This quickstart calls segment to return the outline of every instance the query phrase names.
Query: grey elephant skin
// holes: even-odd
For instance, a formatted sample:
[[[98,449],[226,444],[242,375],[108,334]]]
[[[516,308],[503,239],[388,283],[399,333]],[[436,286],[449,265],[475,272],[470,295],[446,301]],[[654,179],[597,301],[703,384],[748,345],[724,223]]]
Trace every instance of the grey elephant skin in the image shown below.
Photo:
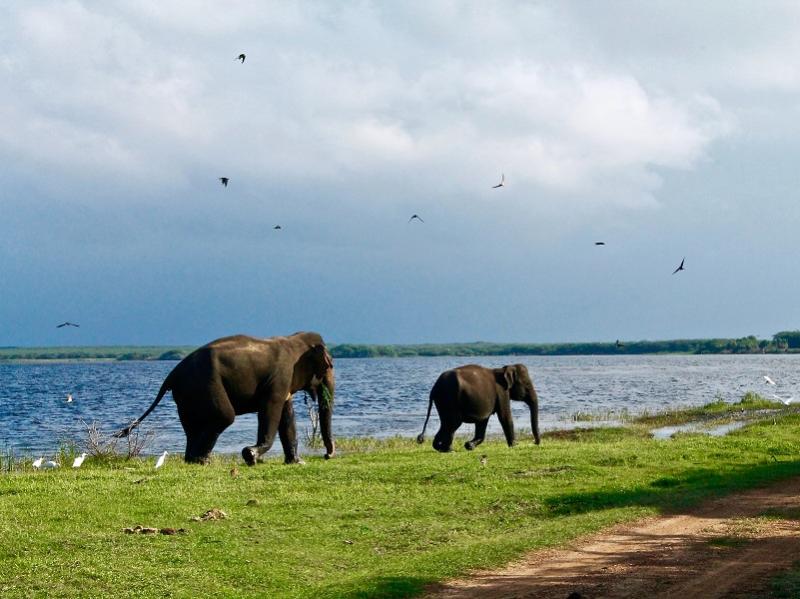
[[[424,441],[424,435],[431,412],[431,406],[435,404],[440,421],[440,428],[434,437],[433,446],[439,452],[450,452],[455,431],[465,422],[475,424],[475,434],[473,439],[465,443],[465,448],[471,450],[484,441],[489,418],[493,414],[497,414],[509,447],[515,444],[514,426],[511,410],[511,400],[521,401],[529,405],[531,416],[531,427],[537,446],[540,442],[538,422],[538,397],[527,369],[522,363],[491,369],[476,365],[467,365],[443,372],[439,377],[431,390],[427,415],[422,433],[416,438],[420,444]]]
[[[263,339],[240,335],[222,338],[211,342],[188,355],[166,377],[155,400],[142,416],[115,436],[126,437],[155,407],[167,392],[171,390],[186,437],[185,461],[206,463],[219,436],[233,422],[236,415],[254,412],[258,414],[258,432],[255,446],[246,446],[241,452],[247,465],[254,465],[259,457],[270,449],[277,432],[281,442],[286,463],[299,463],[292,395],[301,389],[310,394],[319,407],[320,430],[328,459],[334,455],[335,449],[331,428],[335,382],[333,362],[320,334],[312,332],[301,332],[288,336]]]

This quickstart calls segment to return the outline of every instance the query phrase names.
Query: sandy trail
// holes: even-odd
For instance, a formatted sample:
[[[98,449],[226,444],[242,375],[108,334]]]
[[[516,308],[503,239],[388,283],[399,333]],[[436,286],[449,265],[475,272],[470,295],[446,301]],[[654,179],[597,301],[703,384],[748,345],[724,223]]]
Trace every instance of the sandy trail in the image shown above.
[[[498,571],[479,572],[467,578],[435,586],[429,590],[428,599],[504,598],[565,598],[575,590],[588,599],[699,597],[706,599],[745,597],[750,593],[763,589],[769,578],[800,560],[800,477],[765,488],[757,489],[715,500],[685,514],[652,518],[614,527],[577,541],[569,548],[534,552]]]

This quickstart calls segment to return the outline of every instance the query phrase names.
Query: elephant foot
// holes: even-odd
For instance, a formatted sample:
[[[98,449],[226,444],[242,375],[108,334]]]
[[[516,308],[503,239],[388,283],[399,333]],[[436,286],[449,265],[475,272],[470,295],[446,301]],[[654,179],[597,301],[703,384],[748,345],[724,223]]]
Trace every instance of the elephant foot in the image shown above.
[[[183,460],[187,463],[191,463],[204,465],[208,465],[210,462],[210,456],[185,456]]]
[[[334,453],[327,453],[325,454],[324,455],[324,459],[327,460],[331,459],[334,455]]]
[[[258,457],[255,451],[250,447],[245,447],[242,451],[242,456],[245,462],[249,466],[254,466]]]
[[[284,461],[285,466],[286,465],[295,464],[304,465],[307,463],[301,458],[297,456],[292,456],[294,457],[286,457]]]

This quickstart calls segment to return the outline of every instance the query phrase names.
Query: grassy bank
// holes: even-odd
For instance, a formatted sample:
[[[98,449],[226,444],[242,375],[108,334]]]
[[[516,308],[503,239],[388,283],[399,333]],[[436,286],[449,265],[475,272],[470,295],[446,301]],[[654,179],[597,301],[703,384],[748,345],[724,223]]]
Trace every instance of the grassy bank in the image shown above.
[[[783,409],[729,436],[717,438],[685,434],[667,442],[649,439],[646,425],[548,434],[539,448],[527,440],[511,450],[495,440],[470,453],[462,449],[444,455],[408,440],[341,442],[342,454],[330,461],[310,457],[306,466],[285,467],[277,459],[249,469],[233,458],[219,457],[209,467],[187,466],[172,456],[164,468],[154,472],[151,459],[85,464],[81,470],[33,471],[26,466],[0,478],[0,596],[119,596],[402,597],[417,594],[426,583],[462,573],[471,568],[495,566],[529,549],[562,543],[615,522],[685,507],[710,497],[800,474],[800,413]],[[186,528],[186,534],[169,535],[124,534],[122,528],[136,526]],[[192,522],[188,519],[216,506],[230,516],[218,521]]]

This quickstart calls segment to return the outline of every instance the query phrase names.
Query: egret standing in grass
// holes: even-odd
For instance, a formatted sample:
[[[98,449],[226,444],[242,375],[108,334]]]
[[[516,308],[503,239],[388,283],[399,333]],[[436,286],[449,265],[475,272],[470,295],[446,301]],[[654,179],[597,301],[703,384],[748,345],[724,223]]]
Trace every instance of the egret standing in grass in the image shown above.
[[[40,456],[40,457],[32,462],[32,466],[34,469],[38,469],[42,466],[43,460],[43,456]]]
[[[84,453],[74,459],[72,466],[72,468],[80,468],[85,459],[87,455],[84,451]]]
[[[165,462],[168,452],[164,451],[162,455],[157,460],[155,465],[155,469],[162,467]]]

